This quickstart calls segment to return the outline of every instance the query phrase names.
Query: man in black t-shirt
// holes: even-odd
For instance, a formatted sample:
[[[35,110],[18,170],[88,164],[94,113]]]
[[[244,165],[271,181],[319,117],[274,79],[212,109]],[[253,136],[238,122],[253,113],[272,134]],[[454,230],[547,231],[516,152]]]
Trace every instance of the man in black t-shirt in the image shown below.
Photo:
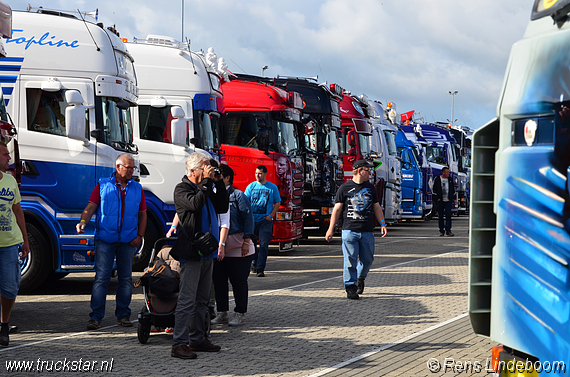
[[[372,164],[364,160],[358,160],[353,165],[353,178],[342,185],[337,192],[330,225],[325,237],[329,243],[332,238],[335,226],[342,212],[343,219],[342,232],[342,247],[344,258],[344,267],[343,274],[345,290],[349,299],[358,299],[364,288],[364,281],[372,265],[374,258],[374,225],[373,218],[376,217],[381,226],[382,237],[386,236],[387,230],[383,212],[378,200],[375,188],[369,181]]]

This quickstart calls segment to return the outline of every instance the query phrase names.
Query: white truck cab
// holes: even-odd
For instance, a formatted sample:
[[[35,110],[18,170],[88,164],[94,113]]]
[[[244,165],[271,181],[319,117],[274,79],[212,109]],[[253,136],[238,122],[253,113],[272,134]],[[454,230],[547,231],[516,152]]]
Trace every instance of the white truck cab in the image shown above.
[[[25,214],[27,230],[30,236],[30,256],[23,261],[21,291],[29,291],[38,286],[51,274],[58,276],[75,271],[93,271],[94,223],[89,224],[85,234],[77,235],[75,226],[99,178],[108,177],[115,171],[115,161],[119,154],[131,153],[138,162],[129,108],[137,103],[137,91],[133,60],[114,29],[104,29],[103,25],[81,20],[73,15],[41,9],[42,13],[24,12],[13,12],[13,35],[4,43],[8,56],[0,68],[0,79],[8,112],[16,123],[22,164],[21,204]]]
[[[213,151],[219,147],[219,141],[214,132],[219,127],[213,127],[220,117],[222,96],[220,83],[225,71],[219,71],[213,63],[218,62],[211,48],[207,55],[190,51],[187,45],[179,42],[169,36],[149,35],[145,40],[135,39],[126,45],[134,58],[138,77],[139,99],[137,109],[133,112],[134,128],[134,138],[139,150],[141,170],[140,179],[147,199],[148,215],[147,231],[139,262],[135,265],[135,269],[143,269],[148,261],[154,242],[167,232],[175,213],[173,194],[174,188],[185,174],[185,162],[189,154],[198,151],[209,154],[206,150]]]

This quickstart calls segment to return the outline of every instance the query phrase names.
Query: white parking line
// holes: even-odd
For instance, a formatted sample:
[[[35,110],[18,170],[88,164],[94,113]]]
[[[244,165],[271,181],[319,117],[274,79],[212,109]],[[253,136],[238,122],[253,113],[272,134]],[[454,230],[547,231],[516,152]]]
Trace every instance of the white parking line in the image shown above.
[[[400,344],[426,333],[466,317],[469,313],[463,313],[463,314],[420,331],[400,339],[392,343],[390,343],[366,353],[345,361],[334,366],[325,369],[313,374],[307,375],[304,377],[318,377],[334,371],[370,356],[371,356],[379,352]]]
[[[22,348],[53,341],[69,338],[85,334],[97,334],[97,331],[85,331],[76,333],[43,340],[11,347],[0,349],[0,353],[11,350]],[[423,258],[413,260],[392,265],[371,269],[370,272],[396,267],[412,263],[431,259],[456,253],[460,253],[469,249],[462,249],[460,250],[454,251]],[[272,293],[296,288],[326,281],[343,278],[339,275],[334,277],[296,285],[288,287],[260,293],[249,296],[250,297],[262,296]],[[412,334],[410,337],[416,336],[430,330],[454,321],[460,318],[457,316],[456,318],[439,324],[415,334]],[[364,358],[383,349],[389,348],[398,343],[394,343],[384,347],[384,348],[373,351],[370,353],[359,356],[359,358]],[[120,326],[118,325],[119,324],[100,328],[99,330],[104,330]],[[358,359],[352,359],[342,364],[346,365]],[[400,343],[409,339],[409,336],[399,341]],[[341,368],[338,365],[331,368]],[[321,374],[311,375],[312,376],[317,376]],[[467,315],[466,313],[461,316]],[[138,321],[134,320],[133,323]]]

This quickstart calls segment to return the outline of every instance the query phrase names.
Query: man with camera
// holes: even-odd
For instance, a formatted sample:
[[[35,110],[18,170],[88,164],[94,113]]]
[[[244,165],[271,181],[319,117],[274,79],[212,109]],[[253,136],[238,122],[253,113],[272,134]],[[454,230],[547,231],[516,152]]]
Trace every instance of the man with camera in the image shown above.
[[[180,290],[175,315],[175,323],[171,356],[185,359],[192,359],[197,358],[195,352],[218,352],[221,347],[213,344],[205,337],[206,331],[206,313],[208,305],[214,259],[218,257],[217,249],[219,238],[219,227],[216,214],[227,212],[229,207],[229,198],[224,184],[220,175],[216,176],[214,167],[211,166],[209,157],[201,153],[195,152],[190,155],[186,162],[186,175],[182,178],[182,182],[177,185],[174,192],[174,200],[179,221],[177,233],[178,239],[170,252],[174,258],[179,260],[181,265],[180,278]],[[206,255],[203,248],[204,244],[214,244],[215,249],[211,253]]]

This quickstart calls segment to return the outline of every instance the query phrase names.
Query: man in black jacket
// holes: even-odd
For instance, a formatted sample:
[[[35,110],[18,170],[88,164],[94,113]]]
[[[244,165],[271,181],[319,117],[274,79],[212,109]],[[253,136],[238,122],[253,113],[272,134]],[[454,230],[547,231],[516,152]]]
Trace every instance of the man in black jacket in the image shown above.
[[[219,175],[215,180],[214,168],[210,164],[209,157],[198,152],[190,154],[186,162],[186,175],[176,187],[174,193],[174,200],[177,214],[180,220],[177,233],[178,239],[170,254],[181,262],[180,281],[180,290],[175,315],[175,323],[171,356],[186,359],[192,359],[197,358],[195,352],[216,352],[220,350],[220,346],[214,345],[205,337],[206,331],[206,313],[208,306],[214,259],[218,257],[217,251],[205,257],[200,256],[193,243],[196,233],[203,233],[210,232],[219,240],[219,228],[216,214],[228,212],[229,198],[224,184]]]
[[[441,175],[435,178],[433,186],[433,199],[436,203],[438,208],[439,228],[440,233],[439,236],[455,236],[451,231],[451,223],[452,203],[457,201],[455,199],[455,190],[453,181],[450,175],[449,167],[443,167]],[[444,214],[446,218],[444,229]]]

